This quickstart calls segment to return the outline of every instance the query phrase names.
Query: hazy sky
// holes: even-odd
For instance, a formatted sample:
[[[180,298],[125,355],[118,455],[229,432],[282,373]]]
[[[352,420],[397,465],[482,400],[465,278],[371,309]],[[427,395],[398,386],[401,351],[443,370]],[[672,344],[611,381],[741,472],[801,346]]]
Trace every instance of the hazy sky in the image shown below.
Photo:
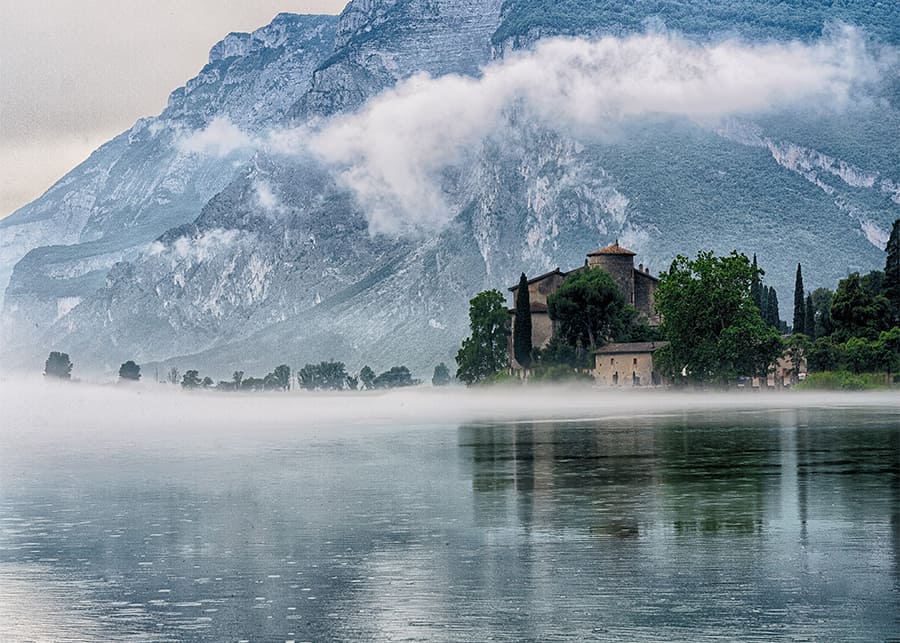
[[[165,106],[168,94],[202,69],[212,45],[230,31],[250,31],[269,22],[278,12],[315,13],[339,13],[347,0],[118,0],[0,0],[0,218],[35,198],[110,137],[130,127],[140,117],[158,113]]]

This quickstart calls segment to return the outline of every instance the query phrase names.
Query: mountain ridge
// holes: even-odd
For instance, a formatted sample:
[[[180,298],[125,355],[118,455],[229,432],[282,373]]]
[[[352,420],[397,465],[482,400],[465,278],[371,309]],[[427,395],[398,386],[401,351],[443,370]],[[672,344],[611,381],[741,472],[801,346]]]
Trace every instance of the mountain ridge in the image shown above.
[[[513,110],[492,134],[441,179],[454,216],[446,228],[422,239],[370,235],[360,204],[316,158],[255,152],[238,146],[223,157],[184,154],[208,169],[213,194],[158,232],[124,244],[102,226],[122,227],[117,215],[97,216],[98,239],[76,239],[74,246],[46,245],[19,260],[4,303],[3,363],[32,369],[50,347],[67,349],[78,364],[108,372],[128,358],[187,369],[192,363],[224,376],[242,365],[341,359],[356,369],[366,362],[379,369],[406,362],[422,376],[438,361],[450,361],[466,329],[467,300],[481,288],[510,286],[519,273],[581,265],[585,253],[616,237],[639,252],[639,259],[658,273],[676,253],[689,254],[700,248],[757,253],[786,305],[795,261],[802,261],[810,286],[833,285],[847,270],[879,267],[881,235],[900,209],[900,163],[888,150],[900,148],[900,120],[891,77],[878,102],[842,113],[808,110],[798,116],[773,115],[751,121],[736,117],[714,131],[677,120],[650,117],[636,120],[613,137],[590,142],[532,121]],[[503,26],[517,6],[509,1],[354,0],[340,17],[296,19],[280,14],[269,36],[229,35],[211,49],[210,62],[191,84],[173,93],[169,104],[191,106],[176,117],[186,126],[168,141],[176,151],[186,132],[199,132],[221,117],[249,136],[354,112],[368,100],[414,74],[479,76],[484,65],[534,44],[537,34],[560,35],[532,18],[513,44]],[[145,121],[106,145],[122,146],[161,127],[162,117]],[[211,89],[226,87],[231,70],[233,110]],[[592,5],[589,10],[615,27],[617,14]],[[305,80],[285,91],[284,69]],[[588,34],[626,32],[634,26],[626,23],[606,31],[588,28]],[[287,25],[307,25],[285,41]],[[271,97],[270,112],[259,105],[259,96]],[[834,248],[825,262],[821,247]],[[256,79],[259,67],[273,72]]]

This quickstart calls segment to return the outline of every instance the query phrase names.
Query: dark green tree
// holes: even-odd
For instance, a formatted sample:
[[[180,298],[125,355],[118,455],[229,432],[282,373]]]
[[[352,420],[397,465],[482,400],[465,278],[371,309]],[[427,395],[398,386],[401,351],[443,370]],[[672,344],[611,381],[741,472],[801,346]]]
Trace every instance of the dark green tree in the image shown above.
[[[817,338],[831,335],[833,331],[833,325],[831,319],[830,312],[833,299],[833,292],[825,288],[818,288],[812,292],[812,298],[815,311],[815,337]]]
[[[166,378],[168,383],[174,385],[179,383],[180,374],[178,369],[175,367],[171,367],[167,374]]]
[[[376,377],[373,384],[375,389],[386,389],[406,387],[418,385],[420,381],[413,379],[408,368],[404,366],[396,366],[387,371],[382,373]]]
[[[348,390],[353,391],[358,390],[359,384],[359,376],[354,376],[348,375],[346,379],[347,385]]]
[[[780,328],[781,322],[777,293],[774,287],[768,287],[768,298],[766,310],[768,318],[767,321],[768,325],[776,329]]]
[[[816,336],[816,312],[813,300],[812,295],[808,294],[805,300],[804,307],[805,316],[804,325],[804,329],[805,333],[810,340],[815,340]]]
[[[795,334],[808,334],[805,324],[806,320],[805,301],[805,291],[803,281],[801,264],[798,262],[795,279],[794,298],[794,304],[792,326],[792,332]]]
[[[471,300],[469,313],[471,334],[464,340],[456,358],[458,367],[457,378],[469,385],[479,383],[508,367],[509,359],[507,346],[510,322],[503,294],[496,290],[488,290],[480,293]]]
[[[189,370],[184,373],[181,383],[181,386],[186,389],[193,389],[199,387],[202,383],[197,370]]]
[[[206,375],[201,382],[201,386],[204,388],[210,388],[214,386],[214,382],[211,377],[207,376]]]
[[[118,374],[121,381],[136,381],[140,380],[141,374],[141,367],[132,360],[128,360],[120,366]]]
[[[442,362],[435,367],[432,380],[432,385],[435,387],[445,386],[449,384],[451,380],[450,371],[444,362]]]
[[[348,376],[344,363],[336,361],[325,361],[318,364],[307,364],[297,372],[297,382],[303,388],[310,391],[323,390],[339,391],[344,389]]]
[[[881,370],[896,374],[900,372],[900,327],[894,326],[889,330],[885,331],[880,334],[876,349],[881,365]]]
[[[276,388],[279,390],[286,391],[290,389],[291,383],[291,370],[289,366],[282,364],[274,369],[273,373],[276,383]]]
[[[242,387],[242,383],[244,376],[244,371],[234,371],[232,378],[233,386],[234,390],[240,390]]]
[[[540,352],[540,361],[542,367],[551,367],[564,366],[570,369],[586,369],[591,367],[589,358],[590,354],[580,343],[575,345],[570,344],[559,336],[554,336]]]
[[[874,340],[882,330],[889,330],[891,318],[890,302],[881,294],[874,295],[871,288],[860,277],[859,273],[851,273],[848,277],[840,281],[834,295],[831,307],[831,319],[834,326],[834,332],[838,341],[844,342],[853,337],[863,337]]]
[[[515,316],[513,328],[513,344],[515,359],[523,368],[527,369],[531,367],[533,349],[532,342],[532,324],[530,298],[527,276],[523,272],[520,277],[519,285],[516,293],[515,310]]]
[[[811,372],[835,371],[839,369],[841,365],[841,357],[839,348],[835,345],[831,336],[826,335],[817,338],[810,347],[807,355],[808,369]]]
[[[589,349],[601,346],[614,338],[623,328],[623,314],[625,310],[625,300],[614,280],[606,271],[599,269],[588,269],[576,273],[568,277],[554,294],[548,296],[548,308],[549,314],[556,324],[556,332],[566,342],[573,346],[579,343]]]
[[[893,224],[886,248],[887,254],[884,273],[884,295],[891,304],[894,324],[900,324],[900,219],[896,219]]]
[[[69,380],[71,377],[71,373],[73,366],[68,354],[56,351],[51,351],[45,363],[44,376],[60,379]]]
[[[251,377],[242,378],[240,390],[249,391],[260,391],[264,389],[265,385],[265,380],[260,378]]]
[[[662,334],[669,344],[656,352],[662,368],[675,377],[685,371],[690,381],[726,383],[740,376],[763,374],[782,352],[783,348],[778,331],[766,325],[752,299],[750,287],[757,270],[746,256],[735,252],[721,258],[710,252],[700,252],[694,260],[679,255],[673,262],[669,270],[661,274],[655,299],[656,307],[662,318]]]
[[[375,372],[367,365],[362,368],[359,374],[359,379],[363,386],[365,390],[370,390],[374,388],[374,382],[376,378]]]
[[[754,252],[752,263],[752,268],[754,272],[751,282],[750,290],[753,303],[762,314],[763,311],[763,304],[761,278],[764,273],[758,268],[756,255]]]

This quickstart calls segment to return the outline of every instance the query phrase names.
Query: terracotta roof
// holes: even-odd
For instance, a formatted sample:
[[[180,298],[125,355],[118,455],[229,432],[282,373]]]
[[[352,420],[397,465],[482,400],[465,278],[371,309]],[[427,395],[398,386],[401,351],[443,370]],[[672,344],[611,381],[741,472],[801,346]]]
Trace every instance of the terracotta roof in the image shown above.
[[[619,245],[617,241],[601,249],[591,252],[586,256],[613,255],[624,255],[635,256],[636,253]]]
[[[594,354],[614,354],[637,353],[651,353],[669,344],[665,340],[658,342],[615,343],[609,344],[599,349],[594,351]]]
[[[558,274],[559,275],[564,277],[570,273],[561,271],[559,267],[554,270],[549,272],[533,278],[527,281],[527,284],[530,285],[537,282]],[[509,288],[508,290],[512,291],[516,291],[519,287],[517,283],[516,285]]]

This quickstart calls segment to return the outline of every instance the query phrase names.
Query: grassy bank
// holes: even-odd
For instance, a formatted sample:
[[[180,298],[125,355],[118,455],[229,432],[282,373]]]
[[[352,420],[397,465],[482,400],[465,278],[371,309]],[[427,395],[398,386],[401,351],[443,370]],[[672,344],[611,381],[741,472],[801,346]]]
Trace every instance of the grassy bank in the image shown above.
[[[886,373],[865,373],[855,374],[848,371],[827,371],[808,374],[806,380],[794,386],[794,390],[869,390],[888,389],[895,386],[893,377]]]

